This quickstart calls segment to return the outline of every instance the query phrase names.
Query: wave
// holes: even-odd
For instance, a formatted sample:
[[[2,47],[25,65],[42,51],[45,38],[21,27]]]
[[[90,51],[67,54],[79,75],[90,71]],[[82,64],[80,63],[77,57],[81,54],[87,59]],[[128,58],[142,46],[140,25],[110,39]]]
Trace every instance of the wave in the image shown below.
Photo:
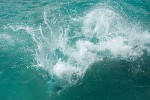
[[[92,64],[96,63],[96,62],[105,60],[105,58],[112,59],[121,59],[129,61],[133,61],[142,56],[145,52],[150,53],[150,35],[149,30],[143,29],[137,22],[136,24],[131,22],[123,16],[123,14],[117,11],[112,7],[108,6],[105,4],[99,4],[78,16],[69,15],[69,14],[64,15],[64,13],[61,6],[49,7],[45,7],[43,14],[43,22],[39,26],[17,25],[9,25],[5,28],[10,28],[14,31],[22,31],[30,35],[35,45],[35,53],[36,51],[35,58],[36,63],[35,65],[48,71],[51,78],[49,82],[52,86],[56,86],[59,88],[56,90],[60,90],[64,87],[68,87],[77,84],[84,76],[87,70],[89,70]]]

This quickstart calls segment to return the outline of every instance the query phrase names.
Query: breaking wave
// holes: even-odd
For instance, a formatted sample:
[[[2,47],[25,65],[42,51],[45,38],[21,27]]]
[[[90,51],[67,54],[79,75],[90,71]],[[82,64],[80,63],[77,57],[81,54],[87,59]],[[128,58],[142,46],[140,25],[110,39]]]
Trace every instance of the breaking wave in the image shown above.
[[[55,7],[51,6],[52,7],[46,6],[43,12],[43,22],[39,25],[32,26],[21,24],[14,24],[5,26],[5,28],[10,28],[14,31],[22,31],[27,33],[30,35],[35,46],[35,59],[36,63],[34,65],[47,71],[51,77],[51,80],[48,82],[52,85],[56,84],[62,87],[68,87],[77,84],[84,76],[87,70],[89,70],[92,65],[97,62],[105,60],[106,58],[111,59],[120,59],[133,61],[136,59],[141,57],[145,52],[150,53],[150,35],[149,31],[140,26],[140,23],[132,22],[125,17],[125,13],[117,11],[113,7],[107,6],[104,4],[99,4],[91,8],[83,13],[80,12],[78,16],[71,15],[67,13],[60,5]],[[0,37],[5,40],[10,37],[7,35],[5,39],[3,33]],[[66,15],[62,14],[66,13]]]

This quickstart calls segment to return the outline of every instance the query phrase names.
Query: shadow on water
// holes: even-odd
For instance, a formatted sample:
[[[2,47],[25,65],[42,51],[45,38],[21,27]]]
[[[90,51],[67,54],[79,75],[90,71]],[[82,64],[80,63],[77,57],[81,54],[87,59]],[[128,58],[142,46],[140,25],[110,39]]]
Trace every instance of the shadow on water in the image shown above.
[[[131,61],[122,60],[112,59],[105,59],[104,61],[95,63],[91,67],[87,72],[81,83],[77,85],[71,87],[61,92],[61,94],[56,97],[54,97],[54,100],[149,100],[150,96],[150,61],[149,63],[150,56],[149,56],[146,54],[142,57],[131,62]]]

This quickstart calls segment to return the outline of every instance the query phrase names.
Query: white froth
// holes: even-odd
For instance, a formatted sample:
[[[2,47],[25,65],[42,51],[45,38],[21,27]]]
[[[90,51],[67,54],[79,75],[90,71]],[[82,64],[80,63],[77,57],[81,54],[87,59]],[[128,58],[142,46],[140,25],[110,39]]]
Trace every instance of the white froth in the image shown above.
[[[29,27],[17,26],[16,28],[17,30],[22,29],[26,30],[32,37],[33,41],[37,44],[36,56],[35,60],[36,59],[39,65],[43,65],[41,67],[47,70],[53,75],[57,77],[57,78],[65,81],[66,83],[73,84],[77,82],[78,78],[82,78],[87,70],[88,70],[90,65],[97,61],[99,61],[106,57],[110,54],[114,58],[119,57],[120,57],[126,60],[130,58],[135,58],[139,57],[144,54],[143,53],[144,50],[148,52],[150,52],[150,33],[141,29],[140,26],[132,25],[134,24],[130,23],[120,15],[111,9],[106,7],[99,7],[93,9],[86,14],[86,15],[81,18],[81,15],[79,18],[80,21],[78,21],[78,18],[74,18],[77,24],[77,22],[82,25],[80,35],[84,37],[84,39],[81,38],[73,42],[76,42],[72,45],[69,44],[71,38],[75,37],[79,37],[78,34],[71,37],[68,35],[70,31],[68,27],[64,29],[65,28],[52,29],[48,23],[49,19],[47,18],[48,14],[44,13],[44,24],[49,28],[50,32],[50,39],[43,34],[43,27],[41,26],[40,25],[39,29],[34,29]],[[98,43],[93,43],[91,40],[94,38],[98,39]],[[60,56],[57,55],[55,51],[56,49],[60,51],[62,51],[61,52]],[[72,81],[72,77],[75,75],[79,76]],[[110,53],[106,55],[101,54],[101,52],[108,53]],[[63,59],[64,55],[67,58]],[[54,33],[54,32],[58,32],[59,33]],[[60,27],[62,26],[57,26]],[[110,51],[108,52],[105,51]]]
[[[110,9],[106,8],[97,8],[91,11],[84,17],[83,24],[83,33],[85,33],[85,37],[86,36],[90,38],[94,36],[98,37],[98,38],[106,35],[117,34],[115,33],[119,30],[114,29],[119,26],[115,26],[118,25],[122,22],[120,22],[122,18],[121,16],[120,16],[115,12]]]
[[[53,71],[55,74],[56,75],[60,78],[61,78],[61,79],[65,77],[66,78],[70,78],[70,76],[78,72],[79,71],[78,68],[77,68],[74,66],[73,66],[67,62],[63,62],[60,60],[58,60],[58,62],[56,64],[55,66],[54,64]]]
[[[115,56],[119,56],[126,57],[131,55],[132,53],[132,47],[125,44],[124,42],[127,40],[122,37],[117,37],[115,38],[110,40],[104,44],[104,48],[108,50],[110,50],[111,53]]]

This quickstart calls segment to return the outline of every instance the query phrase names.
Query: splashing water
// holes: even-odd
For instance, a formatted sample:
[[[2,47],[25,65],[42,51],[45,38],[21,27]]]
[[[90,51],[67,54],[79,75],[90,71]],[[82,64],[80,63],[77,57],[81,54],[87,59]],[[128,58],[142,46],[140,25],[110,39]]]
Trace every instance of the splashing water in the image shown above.
[[[43,16],[43,20],[44,18],[43,24],[36,28],[31,27],[27,26],[9,26],[14,30],[25,30],[29,34],[30,34],[37,47],[36,50],[35,60],[36,60],[38,65],[48,71],[52,77],[56,77],[56,79],[61,80],[62,84],[64,81],[64,85],[74,85],[81,79],[82,79],[85,73],[94,62],[101,61],[106,57],[111,58],[116,58],[128,60],[133,60],[143,55],[144,51],[149,52],[150,50],[149,43],[150,45],[150,35],[148,31],[141,28],[140,25],[131,23],[118,13],[113,10],[115,9],[102,5],[98,5],[82,16],[78,17],[69,17],[69,22],[64,25],[60,26],[57,18],[48,19],[47,10],[44,11]],[[71,30],[72,24],[77,24],[78,30],[74,29],[75,30]],[[69,16],[65,16],[63,20],[67,20]],[[48,33],[43,33],[46,29]],[[58,7],[54,9],[59,9]],[[55,16],[54,14],[50,16]],[[60,16],[62,15],[57,15]]]
[[[130,20],[127,14],[123,10],[113,6],[108,3],[110,2],[103,3],[99,3],[93,4],[96,2],[81,2],[77,3],[69,2],[67,3],[56,3],[45,6],[42,12],[41,20],[40,24],[31,25],[25,24],[16,23],[10,24],[5,25],[4,30],[9,30],[15,33],[19,32],[20,33],[26,34],[35,47],[31,49],[31,51],[36,53],[34,53],[34,67],[42,68],[49,74],[50,78],[48,81],[52,90],[57,92],[67,87],[70,87],[82,82],[88,70],[89,70],[98,62],[102,62],[108,59],[112,60],[113,59],[120,61],[121,60],[132,62],[134,62],[138,59],[142,59],[145,54],[149,55],[150,51],[150,36],[149,29],[143,27],[141,23],[136,21],[134,22]],[[0,41],[4,42],[8,45],[16,45],[14,40],[15,36],[3,33],[5,34],[0,34]],[[82,11],[78,10],[78,6],[84,4]],[[23,43],[23,40],[19,39],[20,43]],[[30,51],[28,47],[28,49],[24,49]],[[1,42],[0,43],[0,49],[1,47]],[[73,6],[76,8],[71,8]]]

